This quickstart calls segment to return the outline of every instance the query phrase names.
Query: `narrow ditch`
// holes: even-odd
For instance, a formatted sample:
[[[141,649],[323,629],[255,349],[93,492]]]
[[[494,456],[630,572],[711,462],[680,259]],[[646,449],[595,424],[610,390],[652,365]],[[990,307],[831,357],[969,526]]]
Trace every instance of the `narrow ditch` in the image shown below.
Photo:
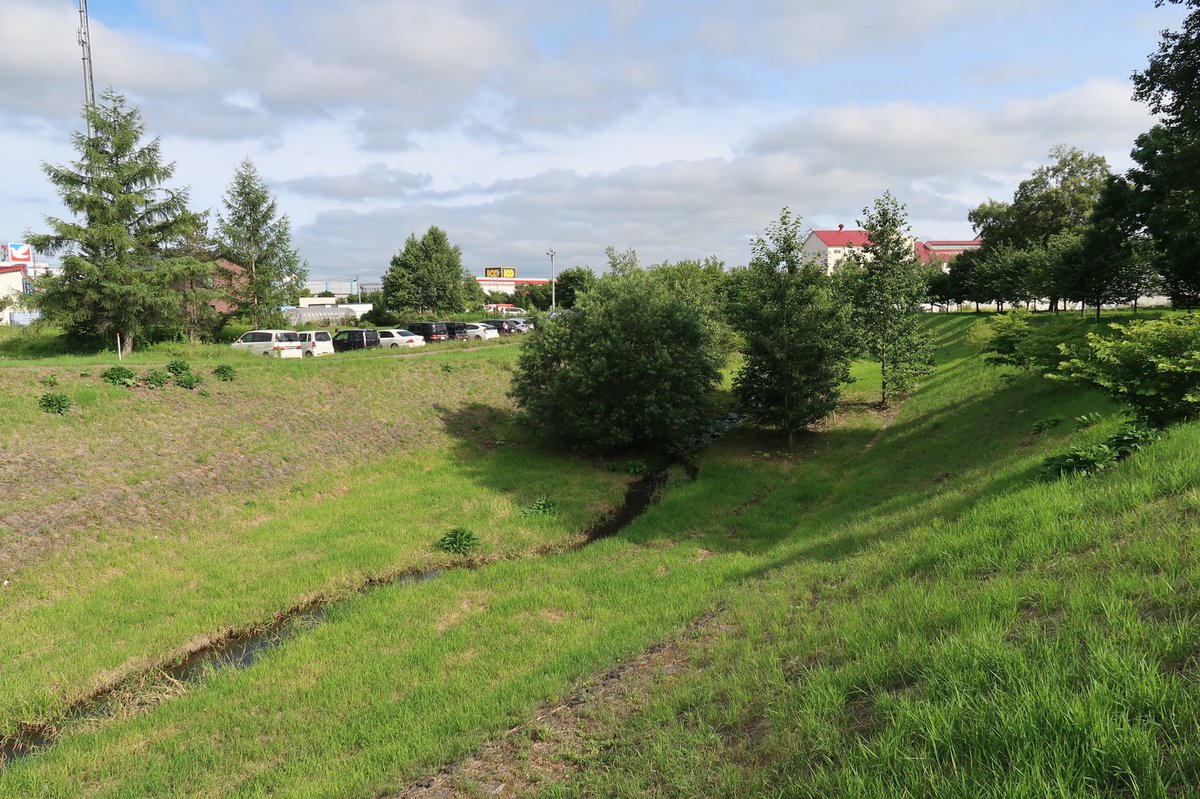
[[[17,733],[0,741],[0,771],[15,762],[40,753],[58,744],[68,729],[85,728],[125,714],[129,705],[155,705],[186,692],[187,687],[198,685],[223,671],[248,668],[263,655],[325,623],[332,606],[379,589],[412,587],[435,579],[446,570],[477,569],[499,561],[495,559],[465,559],[453,565],[368,580],[352,592],[333,598],[319,598],[284,612],[263,627],[232,632],[174,662],[134,675],[97,691],[71,705],[56,719],[18,724]],[[669,475],[666,468],[647,473],[629,485],[621,505],[584,529],[581,540],[566,547],[550,545],[534,552],[535,558],[578,551],[592,543],[616,535],[656,503]],[[685,463],[690,478],[696,479],[696,467]]]

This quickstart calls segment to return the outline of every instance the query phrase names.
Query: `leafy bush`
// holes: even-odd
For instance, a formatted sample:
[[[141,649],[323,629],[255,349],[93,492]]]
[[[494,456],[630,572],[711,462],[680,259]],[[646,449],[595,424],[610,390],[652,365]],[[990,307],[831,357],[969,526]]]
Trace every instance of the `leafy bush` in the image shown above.
[[[167,385],[171,379],[169,373],[164,370],[155,369],[148,372],[143,375],[142,380],[144,384],[152,388],[161,388]]]
[[[1065,316],[1035,318],[1025,309],[1014,309],[1006,314],[997,316],[988,322],[986,333],[972,338],[985,342],[982,347],[987,364],[995,366],[1008,365],[1044,374],[1055,371],[1064,359],[1062,346],[1073,348],[1083,343],[1088,335],[1096,335],[1095,325],[1088,320]]]
[[[71,402],[65,394],[59,393],[45,393],[39,397],[38,404],[45,413],[66,414],[71,406]]]
[[[1181,316],[1109,325],[1116,336],[1108,337],[1090,333],[1078,347],[1061,346],[1064,359],[1057,376],[1094,386],[1113,399],[1127,405],[1138,420],[1157,427],[1200,417],[1200,315]]]
[[[641,459],[634,459],[626,464],[625,468],[625,472],[632,476],[641,476],[647,473],[648,467],[645,461]]]
[[[1023,351],[1022,345],[1029,339],[1032,330],[1029,320],[1030,313],[1021,309],[1015,309],[1006,314],[999,315],[990,321],[986,328],[989,334],[984,345],[985,361],[990,365],[1006,365],[1026,368],[1030,367],[1029,358]],[[983,338],[982,332],[979,337]]]
[[[537,327],[523,342],[511,392],[530,427],[540,433],[583,449],[610,451],[643,444],[668,445],[702,428],[714,409],[714,394],[725,359],[723,332],[712,291],[664,268],[605,277],[580,298],[575,310]]]
[[[185,373],[190,372],[190,366],[185,360],[176,358],[172,360],[168,363],[166,368],[168,372],[177,377]]]
[[[39,383],[44,386],[50,388],[56,387],[59,381],[56,374],[49,374],[39,379]]]
[[[1066,453],[1047,458],[1040,467],[1040,473],[1043,479],[1050,480],[1074,474],[1091,474],[1113,466],[1118,462],[1118,454],[1111,448],[1104,444],[1074,447]]]
[[[479,545],[479,538],[467,528],[457,527],[448,531],[438,542],[437,546],[440,550],[456,554],[465,554]]]
[[[1091,474],[1109,468],[1126,459],[1160,436],[1156,430],[1139,425],[1131,425],[1111,436],[1102,443],[1072,448],[1067,453],[1047,458],[1040,467],[1040,474],[1043,479],[1051,480],[1073,474]]]
[[[223,382],[230,382],[234,380],[236,376],[236,370],[232,365],[226,364],[221,364],[213,369],[213,375],[219,380]]]
[[[102,380],[114,386],[133,387],[136,383],[136,377],[134,372],[130,369],[126,367],[118,365],[110,368],[101,373]]]
[[[185,371],[176,375],[175,382],[177,386],[190,390],[197,388],[203,381],[201,377],[189,371]]]

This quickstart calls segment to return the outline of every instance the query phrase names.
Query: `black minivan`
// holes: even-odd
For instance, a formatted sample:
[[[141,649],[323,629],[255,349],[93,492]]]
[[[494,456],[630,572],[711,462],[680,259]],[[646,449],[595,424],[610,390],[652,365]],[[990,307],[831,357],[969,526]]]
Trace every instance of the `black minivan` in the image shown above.
[[[453,322],[449,321],[444,323],[447,329],[448,339],[455,340],[463,340],[467,339],[466,322]]]
[[[339,330],[333,335],[332,342],[335,352],[340,352],[376,348],[382,345],[377,331],[373,329],[347,329]]]
[[[427,343],[448,340],[449,336],[446,324],[441,322],[412,322],[404,325],[404,328],[411,332],[422,336]]]

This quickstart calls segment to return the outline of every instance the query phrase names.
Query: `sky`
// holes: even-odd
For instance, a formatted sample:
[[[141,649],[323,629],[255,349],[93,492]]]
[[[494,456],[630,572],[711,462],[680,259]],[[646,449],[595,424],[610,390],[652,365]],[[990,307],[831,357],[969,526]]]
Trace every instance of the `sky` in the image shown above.
[[[176,169],[170,188],[188,187],[194,210],[217,209],[238,164],[249,156],[270,186],[313,279],[377,281],[407,237],[439,225],[462,250],[465,267],[479,276],[487,266],[515,266],[520,277],[548,277],[553,248],[556,268],[606,265],[605,247],[634,248],[643,264],[715,255],[731,267],[747,263],[752,242],[787,206],[809,228],[856,227],[865,207],[886,190],[906,204],[913,234],[922,240],[971,238],[968,210],[989,198],[1010,199],[1016,186],[1060,143],[1103,155],[1117,172],[1127,169],[1133,140],[1155,121],[1132,97],[1131,73],[1144,67],[1162,29],[1178,27],[1184,12],[1176,5],[1155,9],[1153,0],[745,0],[595,0],[439,0],[92,0],[88,3],[96,92],[113,87],[141,110],[146,132]],[[0,135],[6,190],[0,194],[0,241],[19,241],[65,212],[41,165],[72,162],[71,132],[82,129],[83,82],[77,1],[0,0],[6,47],[0,49],[0,97],[6,116]]]

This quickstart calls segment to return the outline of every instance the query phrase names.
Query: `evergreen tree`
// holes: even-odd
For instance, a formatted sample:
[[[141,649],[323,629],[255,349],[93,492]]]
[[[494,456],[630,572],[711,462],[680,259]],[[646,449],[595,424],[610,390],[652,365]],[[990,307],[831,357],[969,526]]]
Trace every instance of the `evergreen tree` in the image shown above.
[[[931,370],[931,345],[928,334],[921,326],[918,313],[926,297],[926,286],[914,248],[903,206],[888,192],[874,202],[874,207],[864,209],[865,220],[857,222],[868,234],[868,242],[861,251],[854,254],[846,276],[852,299],[854,328],[865,351],[881,365],[881,405],[886,408],[891,398],[911,391],[919,378]]]
[[[124,96],[109,88],[95,107],[83,109],[92,131],[91,136],[76,132],[72,140],[80,158],[69,166],[43,164],[43,169],[75,220],[46,217],[51,233],[28,236],[32,246],[45,253],[63,253],[60,273],[39,279],[37,304],[47,319],[63,326],[70,334],[108,338],[120,333],[124,353],[132,350],[135,339],[176,336],[182,324],[182,304],[178,284],[204,273],[208,268],[189,255],[176,255],[172,251],[202,228],[202,217],[187,209],[188,192],[163,186],[174,174],[174,163],[162,164],[159,139],[143,145],[144,127],[139,109],[128,105]]]
[[[801,220],[784,208],[778,221],[754,242],[750,266],[735,273],[729,302],[732,324],[743,336],[744,365],[734,381],[734,394],[759,422],[780,427],[787,435],[789,448],[793,446],[795,433],[835,410],[843,384],[848,383],[851,348],[846,305],[834,294],[832,279],[813,261],[802,258]]]
[[[245,278],[233,290],[238,315],[246,317],[254,327],[261,327],[265,321],[278,313],[278,307],[295,301],[304,287],[307,276],[307,266],[291,243],[290,219],[285,215],[279,215],[277,205],[251,159],[247,157],[239,165],[222,201],[226,213],[218,214],[215,239],[222,256],[245,269]]]
[[[463,269],[460,246],[450,244],[447,233],[432,225],[420,239],[411,233],[402,250],[391,259],[390,266],[383,279],[383,290],[388,308],[398,310],[421,310],[436,313],[457,313],[463,311],[467,303],[464,293],[464,278],[467,274]]]

